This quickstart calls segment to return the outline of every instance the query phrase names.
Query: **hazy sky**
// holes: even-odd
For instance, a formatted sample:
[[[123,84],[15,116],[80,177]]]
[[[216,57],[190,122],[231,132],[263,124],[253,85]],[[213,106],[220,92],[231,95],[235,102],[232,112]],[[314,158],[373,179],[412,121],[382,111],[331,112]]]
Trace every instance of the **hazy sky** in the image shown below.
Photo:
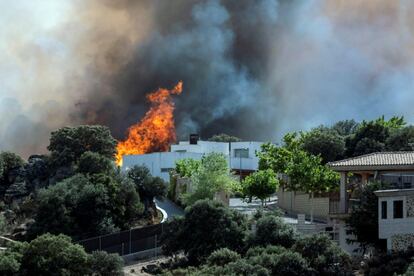
[[[0,1],[0,138],[0,150],[12,150],[27,156],[31,153],[44,152],[51,131],[62,126],[90,123],[108,124],[116,138],[122,138],[127,127],[140,119],[146,110],[145,94],[161,86],[170,87],[179,80],[184,80],[184,93],[175,99],[178,136],[184,137],[191,132],[199,132],[206,138],[214,133],[224,132],[255,140],[276,140],[287,131],[305,129],[324,123],[329,124],[341,119],[372,119],[379,116],[404,115],[409,122],[414,121],[413,104],[414,57],[413,23],[414,1],[366,0],[193,0],[118,0],[79,0],[67,1],[45,0]]]

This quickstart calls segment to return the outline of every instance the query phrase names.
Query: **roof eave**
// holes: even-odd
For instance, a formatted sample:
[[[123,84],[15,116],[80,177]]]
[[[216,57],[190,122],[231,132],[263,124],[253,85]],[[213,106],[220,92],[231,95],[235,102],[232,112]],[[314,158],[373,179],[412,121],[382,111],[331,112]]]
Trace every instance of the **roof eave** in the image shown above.
[[[409,164],[411,165],[363,165],[343,166],[328,166],[333,170],[338,172],[367,171],[396,171],[400,170],[407,171],[414,171],[414,164]]]

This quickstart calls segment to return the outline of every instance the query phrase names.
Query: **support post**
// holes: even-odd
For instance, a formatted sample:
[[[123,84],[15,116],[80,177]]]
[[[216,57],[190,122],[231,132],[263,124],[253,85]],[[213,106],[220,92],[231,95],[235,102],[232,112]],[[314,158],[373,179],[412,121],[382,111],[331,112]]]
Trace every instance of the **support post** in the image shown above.
[[[346,211],[347,199],[346,189],[347,183],[347,172],[341,172],[340,181],[340,213],[341,213],[345,214],[347,210]]]

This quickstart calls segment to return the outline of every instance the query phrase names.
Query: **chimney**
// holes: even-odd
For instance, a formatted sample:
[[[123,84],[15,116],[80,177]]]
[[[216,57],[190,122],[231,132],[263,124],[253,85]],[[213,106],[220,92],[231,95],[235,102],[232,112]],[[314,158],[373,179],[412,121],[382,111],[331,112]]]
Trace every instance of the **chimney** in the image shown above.
[[[189,141],[190,144],[192,145],[196,145],[198,144],[199,136],[198,134],[190,134]]]

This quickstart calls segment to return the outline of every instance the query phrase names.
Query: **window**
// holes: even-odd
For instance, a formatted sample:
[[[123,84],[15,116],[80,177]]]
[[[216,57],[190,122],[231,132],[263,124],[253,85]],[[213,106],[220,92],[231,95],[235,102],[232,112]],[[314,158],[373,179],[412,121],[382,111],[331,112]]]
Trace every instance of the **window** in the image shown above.
[[[387,219],[387,201],[382,201],[381,204],[381,219]]]
[[[403,202],[402,200],[398,200],[393,202],[393,215],[394,219],[403,218]]]
[[[186,150],[175,150],[175,152],[180,153],[185,153],[188,151]]]
[[[167,173],[171,171],[172,170],[174,169],[172,168],[161,168],[161,172],[163,173]]]
[[[249,149],[235,149],[234,152],[234,156],[237,158],[249,158]]]

